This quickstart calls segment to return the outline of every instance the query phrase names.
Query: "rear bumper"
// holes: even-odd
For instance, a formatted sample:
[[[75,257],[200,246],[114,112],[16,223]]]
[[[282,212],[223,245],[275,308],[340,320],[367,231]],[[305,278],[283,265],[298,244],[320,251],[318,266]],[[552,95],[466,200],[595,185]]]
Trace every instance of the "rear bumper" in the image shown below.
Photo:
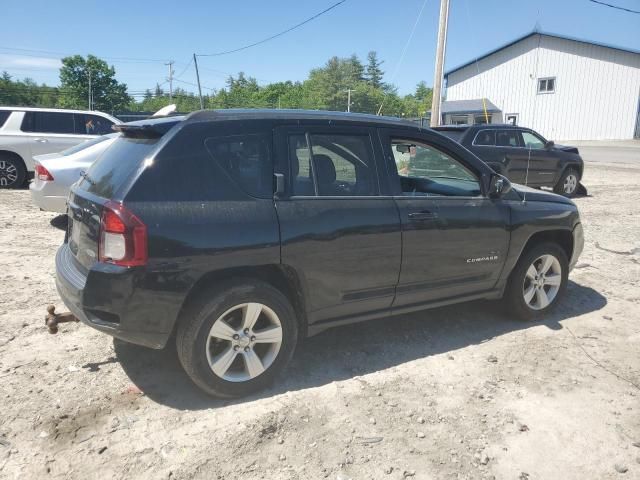
[[[30,184],[29,188],[33,203],[38,207],[43,210],[61,213],[64,214],[67,210],[67,196],[54,191],[45,183],[36,179]]]
[[[584,248],[584,232],[581,223],[579,223],[574,227],[573,234],[573,249],[571,258],[569,264],[569,270],[571,271],[575,266]]]
[[[128,306],[134,299],[134,294],[124,295],[123,286],[131,285],[132,277],[136,273],[124,268],[107,265],[102,265],[96,270],[90,270],[87,276],[77,268],[72,254],[66,242],[59,249],[56,255],[56,287],[63,302],[76,317],[89,326],[123,341],[157,349],[164,348],[172,331],[159,331],[148,325],[140,325],[145,321],[146,315],[135,315],[140,309],[132,309]],[[152,303],[148,309],[153,310]]]

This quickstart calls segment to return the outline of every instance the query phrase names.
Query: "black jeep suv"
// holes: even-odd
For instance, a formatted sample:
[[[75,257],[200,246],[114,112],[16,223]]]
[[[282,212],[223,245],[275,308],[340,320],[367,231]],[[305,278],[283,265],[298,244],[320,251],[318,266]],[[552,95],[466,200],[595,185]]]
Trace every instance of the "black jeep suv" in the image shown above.
[[[534,187],[552,187],[556,193],[570,197],[586,191],[580,183],[582,177],[584,165],[576,147],[555,145],[553,141],[547,141],[539,134],[531,129],[509,125],[491,124],[467,126],[439,126],[436,130],[463,145],[499,173],[505,176],[512,182]]]
[[[56,258],[57,288],[68,309],[86,324],[123,340],[159,349],[175,336],[179,358],[189,376],[204,390],[218,396],[241,396],[264,386],[288,363],[300,339],[334,326],[475,299],[505,299],[512,315],[530,319],[546,312],[557,303],[566,287],[567,277],[583,248],[583,233],[576,205],[562,196],[512,185],[463,147],[440,134],[397,119],[355,114],[277,110],[200,111],[186,117],[144,121],[115,127],[123,133],[72,189],[69,198],[69,230]]]

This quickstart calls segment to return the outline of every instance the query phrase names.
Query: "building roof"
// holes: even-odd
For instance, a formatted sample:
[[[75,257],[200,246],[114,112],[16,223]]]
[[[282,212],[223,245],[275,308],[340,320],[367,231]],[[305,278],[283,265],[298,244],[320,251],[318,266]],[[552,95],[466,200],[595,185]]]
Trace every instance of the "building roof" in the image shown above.
[[[534,30],[514,40],[500,46],[490,51],[483,55],[473,59],[461,65],[459,65],[445,72],[444,76],[446,77],[450,74],[485,58],[497,52],[507,48],[530,37],[538,34],[543,36],[561,39],[588,44],[622,51],[640,55],[640,51],[629,48],[623,47],[597,42],[587,40],[538,30]]]
[[[502,111],[490,101],[485,98],[483,103],[483,99],[458,100],[452,101],[443,101],[441,105],[441,114],[456,113],[483,113],[486,105],[486,111],[492,113]]]

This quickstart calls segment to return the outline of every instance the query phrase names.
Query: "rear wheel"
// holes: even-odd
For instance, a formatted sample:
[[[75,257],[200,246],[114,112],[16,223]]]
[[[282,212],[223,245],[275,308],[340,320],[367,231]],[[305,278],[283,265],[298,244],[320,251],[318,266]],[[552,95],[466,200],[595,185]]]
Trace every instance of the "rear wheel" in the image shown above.
[[[0,189],[18,188],[22,187],[25,181],[27,173],[24,163],[21,158],[16,155],[0,153]]]
[[[554,243],[544,243],[533,248],[523,254],[511,275],[504,299],[509,312],[524,320],[530,320],[543,315],[555,307],[566,288],[568,277],[568,261],[564,250]]]
[[[234,397],[246,395],[266,387],[288,363],[294,351],[297,340],[298,330],[294,311],[290,303],[280,292],[269,285],[261,282],[248,282],[231,284],[199,297],[187,308],[179,326],[176,339],[179,358],[186,372],[197,385],[209,394],[220,397]]]
[[[572,168],[568,168],[562,175],[558,182],[554,188],[555,193],[569,197],[573,197],[577,193],[579,185],[579,176],[577,171]]]

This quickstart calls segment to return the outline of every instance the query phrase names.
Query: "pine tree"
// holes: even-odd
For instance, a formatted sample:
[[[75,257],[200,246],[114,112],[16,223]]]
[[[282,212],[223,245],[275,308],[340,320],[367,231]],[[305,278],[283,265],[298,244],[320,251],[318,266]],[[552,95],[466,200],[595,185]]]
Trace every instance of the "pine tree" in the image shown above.
[[[383,78],[384,72],[381,68],[381,65],[385,62],[378,60],[376,51],[370,51],[367,56],[368,62],[366,68],[366,73],[365,78],[369,84],[375,88],[383,88]]]

